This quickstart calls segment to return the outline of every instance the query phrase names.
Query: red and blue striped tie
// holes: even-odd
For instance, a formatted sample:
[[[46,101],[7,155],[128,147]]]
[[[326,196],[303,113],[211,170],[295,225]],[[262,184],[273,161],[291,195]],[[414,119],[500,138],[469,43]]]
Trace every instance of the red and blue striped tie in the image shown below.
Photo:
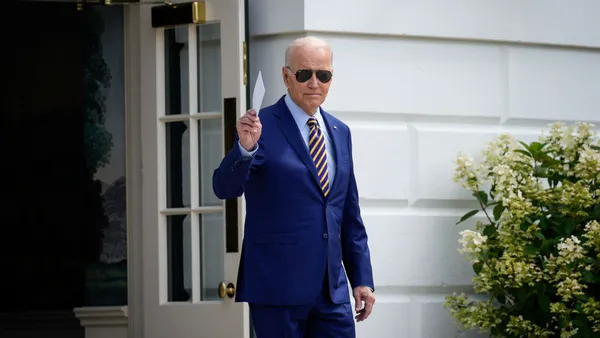
[[[328,166],[324,134],[319,127],[318,121],[314,117],[310,117],[307,123],[310,129],[309,136],[309,151],[316,167],[320,186],[325,196],[327,196],[330,190],[328,174]]]

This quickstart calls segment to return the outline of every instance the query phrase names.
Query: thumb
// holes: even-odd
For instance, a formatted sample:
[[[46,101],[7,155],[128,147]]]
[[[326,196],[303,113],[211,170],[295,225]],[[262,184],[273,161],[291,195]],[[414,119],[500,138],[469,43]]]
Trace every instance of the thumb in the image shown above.
[[[355,311],[357,312],[361,310],[362,308],[362,295],[359,293],[358,292],[355,296]]]

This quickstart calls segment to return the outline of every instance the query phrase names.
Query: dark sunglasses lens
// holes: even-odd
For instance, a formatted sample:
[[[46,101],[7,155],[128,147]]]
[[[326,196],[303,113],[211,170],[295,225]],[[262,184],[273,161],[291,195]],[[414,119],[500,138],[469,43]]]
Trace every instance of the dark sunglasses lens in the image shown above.
[[[313,70],[298,70],[296,73],[296,77],[297,81],[302,83],[307,81],[311,78],[313,74]],[[332,74],[330,71],[324,70],[317,70],[316,73],[317,78],[320,82],[325,83],[329,82],[331,80]]]
[[[332,74],[331,72],[323,70],[320,70],[316,72],[317,78],[320,82],[325,83],[329,82],[331,80]]]
[[[309,80],[312,76],[312,71],[310,70],[298,70],[296,73],[296,78],[298,82],[305,82]]]

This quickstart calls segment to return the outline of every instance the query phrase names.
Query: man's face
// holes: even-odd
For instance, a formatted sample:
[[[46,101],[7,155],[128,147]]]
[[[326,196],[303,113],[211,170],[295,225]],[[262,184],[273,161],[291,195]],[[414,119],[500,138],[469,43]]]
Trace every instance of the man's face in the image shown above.
[[[299,73],[301,77],[309,74],[305,70],[315,71],[332,71],[331,64],[331,56],[328,48],[302,47],[297,47],[292,51],[290,64],[289,68],[285,66],[282,68],[283,78],[289,94],[292,100],[309,115],[313,115],[326,98],[331,84],[331,77],[324,72],[320,74],[310,73],[310,78],[303,82],[299,81],[294,73]],[[320,81],[318,77],[322,77]]]

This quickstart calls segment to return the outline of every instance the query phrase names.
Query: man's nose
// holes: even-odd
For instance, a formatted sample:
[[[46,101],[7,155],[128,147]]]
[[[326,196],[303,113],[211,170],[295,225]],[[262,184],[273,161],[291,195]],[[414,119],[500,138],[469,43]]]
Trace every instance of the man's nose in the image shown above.
[[[318,87],[318,80],[316,76],[316,73],[313,73],[311,77],[308,81],[308,83],[309,87],[314,88]]]

